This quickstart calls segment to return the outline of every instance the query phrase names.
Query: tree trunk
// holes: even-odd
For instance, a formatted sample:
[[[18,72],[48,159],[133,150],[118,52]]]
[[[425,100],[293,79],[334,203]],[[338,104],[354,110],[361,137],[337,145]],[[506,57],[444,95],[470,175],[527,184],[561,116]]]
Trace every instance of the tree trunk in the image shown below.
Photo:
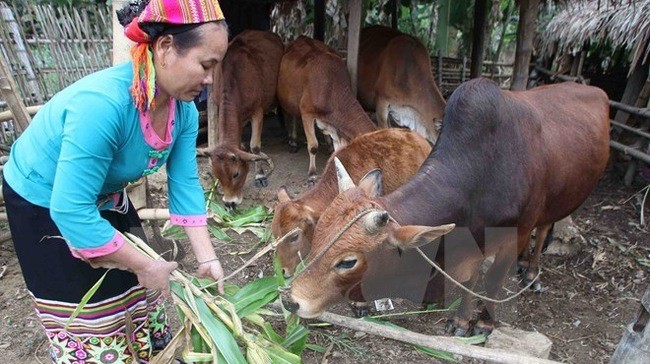
[[[520,0],[520,14],[517,33],[516,49],[511,90],[525,90],[528,81],[529,71],[529,67],[533,46],[533,40],[535,33],[535,27],[539,6],[540,0]]]
[[[482,73],[485,38],[487,19],[487,0],[476,0],[475,2],[473,31],[472,40],[471,69],[470,67],[470,78],[476,78],[480,77]]]

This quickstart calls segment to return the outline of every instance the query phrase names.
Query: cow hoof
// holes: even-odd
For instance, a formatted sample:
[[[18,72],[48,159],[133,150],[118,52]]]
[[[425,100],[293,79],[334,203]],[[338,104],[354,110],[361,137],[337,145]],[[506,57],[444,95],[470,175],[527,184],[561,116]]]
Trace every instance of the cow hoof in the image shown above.
[[[518,261],[517,266],[517,275],[520,277],[524,277],[527,271],[528,267],[528,262],[524,261]]]
[[[480,321],[473,327],[472,331],[472,335],[480,335],[489,336],[494,329],[494,325],[492,324],[488,324]]]
[[[359,305],[355,304],[350,304],[350,307],[355,318],[361,318],[369,316],[370,312],[368,305],[366,304]]]
[[[316,183],[317,177],[315,176],[311,176],[310,178],[309,176],[307,183],[307,187],[310,188],[314,187],[315,183]]]
[[[255,186],[258,188],[266,187],[268,186],[268,182],[266,177],[260,177],[255,179]]]
[[[466,336],[469,330],[469,323],[462,324],[456,319],[452,319],[448,320],[445,326],[445,332],[447,335],[460,336],[458,337]]]
[[[289,144],[289,152],[292,153],[297,153],[299,148],[298,147],[297,143],[294,141],[290,141]]]

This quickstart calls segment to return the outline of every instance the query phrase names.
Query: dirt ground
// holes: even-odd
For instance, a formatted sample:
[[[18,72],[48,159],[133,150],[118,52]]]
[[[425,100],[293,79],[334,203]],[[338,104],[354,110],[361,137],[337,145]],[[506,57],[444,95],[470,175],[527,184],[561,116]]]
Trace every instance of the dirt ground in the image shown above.
[[[577,229],[584,239],[574,237],[571,244],[555,243],[565,247],[575,247],[577,251],[569,255],[545,254],[543,258],[542,293],[526,292],[511,303],[499,308],[503,323],[523,330],[540,332],[552,340],[551,359],[569,363],[607,363],[622,335],[624,326],[634,317],[650,274],[650,228],[639,226],[642,195],[634,195],[649,183],[638,179],[632,187],[625,187],[621,181],[622,172],[610,166],[596,190],[572,216]],[[47,363],[45,338],[33,310],[20,272],[11,241],[0,242],[0,363]],[[325,359],[323,354],[307,350],[303,357],[305,363],[365,363],[416,363],[437,361],[402,343],[330,326],[326,327],[312,327],[309,342],[332,348]],[[283,184],[294,197],[305,190],[308,159],[304,144],[297,154],[289,154],[283,132],[275,121],[267,121],[264,133],[263,150],[275,161],[275,169],[269,177],[269,187],[261,189],[255,188],[251,174],[246,185],[244,205],[274,205],[276,191]],[[437,335],[442,334],[448,313],[430,313],[396,316],[390,321],[417,332]],[[240,254],[253,239],[245,236],[227,244],[214,241],[226,271],[233,271],[254,254]],[[233,278],[236,283],[241,284],[272,272],[271,257],[265,257]],[[164,206],[164,178],[155,174],[151,181],[153,196]],[[394,303],[398,312],[417,310],[419,306],[396,298]],[[200,160],[200,168],[204,185],[208,186],[211,179],[207,160]],[[180,263],[190,272],[196,263],[189,253]],[[347,306],[343,304],[333,307],[332,312],[350,316]],[[325,149],[321,148],[318,165],[320,171],[325,163]],[[646,219],[649,212],[646,201]],[[4,223],[1,230],[7,231]]]

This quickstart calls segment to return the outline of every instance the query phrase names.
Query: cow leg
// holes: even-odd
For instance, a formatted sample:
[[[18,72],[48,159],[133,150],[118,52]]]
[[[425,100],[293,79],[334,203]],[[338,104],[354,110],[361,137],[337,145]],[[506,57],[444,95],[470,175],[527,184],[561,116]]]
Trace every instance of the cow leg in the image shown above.
[[[313,187],[317,178],[316,161],[316,153],[317,153],[319,144],[315,133],[315,123],[316,117],[309,115],[303,115],[302,120],[304,130],[307,141],[309,156],[308,184],[308,187]]]
[[[263,125],[263,117],[264,115],[262,110],[258,110],[253,116],[251,122],[251,131],[250,149],[253,154],[259,155],[261,148],[261,136]],[[268,182],[262,166],[263,161],[255,161],[255,169],[256,173],[255,178],[255,186],[259,188],[268,186]]]
[[[376,104],[376,114],[378,121],[378,128],[389,128],[389,107],[390,105],[388,101],[382,98],[378,98]]]
[[[502,289],[511,269],[514,265],[517,259],[517,247],[528,242],[524,239],[529,239],[531,230],[527,230],[527,233],[518,236],[517,240],[518,245],[511,244],[504,244],[496,255],[494,261],[490,266],[486,273],[484,281],[486,296],[495,299]],[[473,330],[473,335],[478,335],[480,334],[489,335],[495,327],[496,317],[496,303],[484,300],[482,310],[478,317],[478,320]]]
[[[530,258],[526,272],[522,281],[522,285],[525,286],[529,285],[533,280],[535,280],[531,288],[534,292],[541,292],[541,285],[538,279],[536,280],[535,279],[539,271],[539,265],[541,257],[542,249],[544,245],[544,242],[551,228],[552,224],[547,225],[539,226],[537,227],[534,252],[531,258]]]
[[[289,132],[289,152],[291,153],[295,153],[298,151],[297,136],[297,120],[296,116],[291,115],[290,120],[291,128]]]
[[[463,290],[461,302],[453,318],[447,321],[445,328],[445,334],[452,334],[455,336],[464,336],[468,333],[470,326],[470,320],[472,315],[473,307],[472,300],[473,296]],[[476,285],[479,273],[478,264],[472,274],[469,281],[463,283],[464,286],[473,291]]]

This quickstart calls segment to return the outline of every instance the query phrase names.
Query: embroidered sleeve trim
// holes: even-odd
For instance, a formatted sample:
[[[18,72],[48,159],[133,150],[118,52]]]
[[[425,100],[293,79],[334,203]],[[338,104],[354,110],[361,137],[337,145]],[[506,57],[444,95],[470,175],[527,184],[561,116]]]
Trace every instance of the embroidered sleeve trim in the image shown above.
[[[70,249],[73,256],[77,258],[82,258],[89,259],[107,255],[112,253],[120,249],[125,242],[123,236],[116,230],[113,237],[108,243],[98,247],[90,248],[79,249],[73,248]]]
[[[207,226],[207,215],[179,215],[171,214],[170,217],[171,222],[173,225],[184,226]]]

